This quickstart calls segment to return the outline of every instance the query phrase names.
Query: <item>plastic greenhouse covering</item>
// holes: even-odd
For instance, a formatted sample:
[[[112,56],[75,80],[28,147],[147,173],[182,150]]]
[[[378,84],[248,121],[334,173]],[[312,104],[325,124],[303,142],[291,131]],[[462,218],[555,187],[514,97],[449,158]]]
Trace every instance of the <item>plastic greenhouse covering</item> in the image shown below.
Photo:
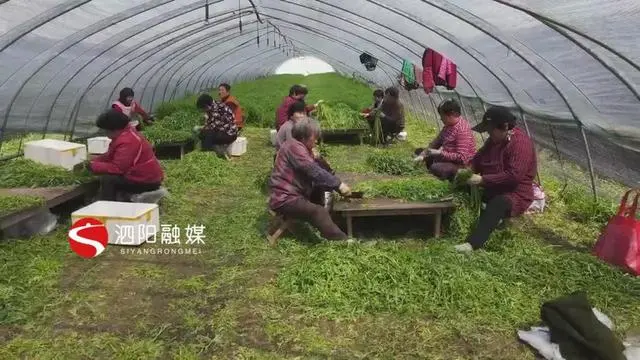
[[[17,132],[63,133],[78,137],[91,133],[96,114],[105,109],[121,87],[132,87],[144,108],[155,108],[159,103],[212,87],[222,80],[235,82],[270,74],[288,58],[308,54],[325,60],[341,73],[360,78],[381,86],[395,85],[404,58],[419,64],[425,48],[432,48],[448,56],[458,65],[459,79],[455,92],[468,104],[511,106],[539,145],[552,149],[596,172],[630,184],[637,184],[640,167],[640,46],[640,2],[636,0],[535,0],[360,0],[356,1],[246,0],[235,1],[207,0],[0,0],[0,137]],[[430,95],[417,91],[403,95],[415,104],[428,104],[451,93],[443,91]],[[359,55],[365,51],[380,60],[375,71],[368,71],[359,63]]]

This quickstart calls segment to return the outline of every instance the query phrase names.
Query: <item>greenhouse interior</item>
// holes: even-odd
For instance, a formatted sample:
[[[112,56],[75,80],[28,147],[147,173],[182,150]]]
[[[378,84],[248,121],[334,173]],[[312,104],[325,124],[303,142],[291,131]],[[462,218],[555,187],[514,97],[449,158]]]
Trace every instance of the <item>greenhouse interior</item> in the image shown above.
[[[563,359],[640,360],[640,46],[640,3],[636,0],[394,0],[237,0],[0,0],[0,270],[0,359]]]

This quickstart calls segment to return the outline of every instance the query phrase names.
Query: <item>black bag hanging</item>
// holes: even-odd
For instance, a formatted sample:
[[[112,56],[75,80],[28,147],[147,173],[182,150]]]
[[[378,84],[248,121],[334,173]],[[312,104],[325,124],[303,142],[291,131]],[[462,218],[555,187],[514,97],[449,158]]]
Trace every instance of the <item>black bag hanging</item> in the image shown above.
[[[367,71],[374,71],[377,65],[378,59],[374,58],[374,57],[367,53],[362,53],[360,56],[360,61],[365,67]]]

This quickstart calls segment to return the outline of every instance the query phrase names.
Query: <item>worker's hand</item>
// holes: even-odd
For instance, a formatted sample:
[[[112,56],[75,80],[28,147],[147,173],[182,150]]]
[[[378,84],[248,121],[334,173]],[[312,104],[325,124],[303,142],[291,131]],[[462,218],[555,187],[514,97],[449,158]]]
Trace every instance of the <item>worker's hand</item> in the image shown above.
[[[74,171],[82,171],[86,169],[87,171],[91,172],[91,162],[92,161],[88,160],[74,166]]]
[[[314,104],[316,107],[322,103],[324,102],[324,100],[320,100],[318,101]]]
[[[347,184],[343,183],[341,183],[339,187],[339,191],[341,195],[345,196],[349,196],[352,193],[350,188]]]
[[[439,149],[427,149],[426,152],[428,157],[440,156],[442,153],[443,152]]]
[[[426,156],[425,152],[421,152],[418,156],[416,156],[413,160],[418,163],[421,162],[423,162],[426,157]]]
[[[315,159],[319,159],[321,155],[317,148],[318,147],[314,147],[313,149],[312,147],[312,154],[314,158]]]
[[[476,186],[481,185],[483,180],[481,175],[475,174],[468,179],[467,184],[472,186]]]

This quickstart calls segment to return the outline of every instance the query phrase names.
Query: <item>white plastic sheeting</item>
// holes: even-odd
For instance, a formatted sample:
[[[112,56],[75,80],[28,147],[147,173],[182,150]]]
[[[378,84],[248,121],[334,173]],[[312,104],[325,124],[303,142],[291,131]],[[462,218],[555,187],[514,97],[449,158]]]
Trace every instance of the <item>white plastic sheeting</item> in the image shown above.
[[[315,56],[329,62],[338,72],[357,75],[382,86],[394,83],[404,57],[418,63],[425,47],[435,48],[457,62],[460,76],[457,92],[466,97],[480,97],[485,103],[507,105],[532,115],[531,121],[544,118],[556,126],[582,125],[589,133],[601,136],[630,151],[640,152],[640,46],[640,2],[636,0],[568,0],[564,1],[486,0],[364,0],[350,1],[328,0],[252,0],[208,0],[0,0],[0,128],[4,133],[19,130],[83,133],[89,131],[96,114],[105,109],[120,87],[133,87],[144,107],[153,108],[162,102],[207,88],[222,80],[232,82],[272,73],[286,59],[301,55]],[[376,71],[367,72],[357,58],[364,50],[380,59]],[[210,18],[206,22],[204,6],[208,1]]]

